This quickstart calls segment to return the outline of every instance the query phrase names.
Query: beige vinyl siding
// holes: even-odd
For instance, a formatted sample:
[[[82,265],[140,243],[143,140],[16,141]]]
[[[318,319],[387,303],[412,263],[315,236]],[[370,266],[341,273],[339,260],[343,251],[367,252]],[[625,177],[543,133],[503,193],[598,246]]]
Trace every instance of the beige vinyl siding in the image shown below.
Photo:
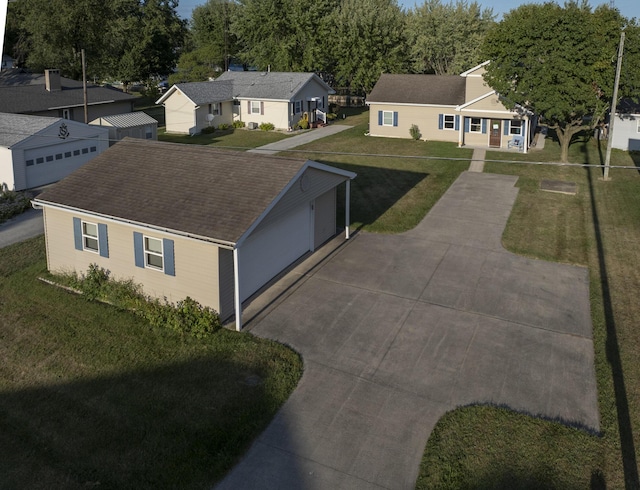
[[[492,91],[492,90],[485,82],[482,76],[486,71],[483,65],[481,66],[466,76],[466,82],[465,101],[468,102],[484,95]]]
[[[11,149],[4,147],[0,147],[0,186],[6,185],[9,190],[14,190],[16,183],[14,179],[14,160],[22,162],[17,166],[22,169],[21,173],[24,174],[24,170],[22,160],[23,151],[21,150],[12,151]],[[23,175],[21,181],[25,180]]]
[[[165,113],[165,119],[166,131],[169,133],[189,134],[189,130],[195,126],[195,106],[192,101],[187,98],[183,93],[176,89],[174,93],[164,101]]]
[[[459,114],[454,107],[410,106],[386,104],[379,104],[371,103],[370,108],[370,115],[369,130],[371,136],[380,136],[402,138],[411,138],[409,131],[412,124],[417,125],[422,135],[422,139],[427,140],[458,142],[459,136],[459,131],[453,130],[442,130],[438,129],[439,114]],[[378,125],[378,110],[398,112],[398,127]]]
[[[240,119],[246,123],[254,122],[259,125],[263,123],[273,123],[276,129],[289,129],[289,102],[285,101],[250,99],[240,99]],[[251,100],[263,103],[263,115],[249,112],[249,104]]]
[[[476,146],[489,146],[489,121],[487,121],[487,133],[484,134],[480,133],[475,133],[469,132],[464,134],[465,142],[464,140],[465,145]]]
[[[511,118],[512,114],[502,103],[499,98],[495,93],[489,96],[479,100],[476,102],[464,108],[465,111],[489,111],[494,113],[494,118],[496,112],[504,113],[504,116]]]
[[[126,279],[132,278],[135,283],[142,284],[146,295],[161,298],[166,296],[169,301],[176,302],[189,296],[206,306],[219,310],[218,247],[214,244],[130,226],[49,207],[44,207],[48,252],[48,267],[52,272],[69,271],[85,272],[92,263],[109,270],[113,278]],[[135,266],[133,234],[134,231],[159,239],[168,238],[174,241],[175,276],[166,275],[161,271]],[[98,253],[75,250],[73,223],[74,216],[95,223],[105,223],[107,227],[109,258],[101,257]]]
[[[290,211],[303,205],[307,205],[313,200],[324,194],[337,186],[346,180],[345,177],[320,170],[312,168],[308,168],[303,174],[301,178],[305,178],[305,189],[303,192],[300,180],[296,181],[264,218],[253,232],[256,232],[260,230],[289,213]]]

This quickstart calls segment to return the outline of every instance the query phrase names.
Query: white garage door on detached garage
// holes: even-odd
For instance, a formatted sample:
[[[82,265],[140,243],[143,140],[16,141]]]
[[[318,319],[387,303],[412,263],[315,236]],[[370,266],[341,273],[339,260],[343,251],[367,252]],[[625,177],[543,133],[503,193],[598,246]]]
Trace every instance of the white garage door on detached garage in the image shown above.
[[[239,272],[241,288],[241,301],[244,301],[270,280],[293,262],[306,253],[311,250],[310,241],[310,209],[307,205],[295,209],[276,221],[270,223],[268,227],[263,227],[250,235],[240,249],[239,260]]]
[[[104,151],[108,148],[108,129],[85,124],[60,118],[0,113],[0,183],[13,190],[20,190],[37,187],[55,182],[65,177]]]

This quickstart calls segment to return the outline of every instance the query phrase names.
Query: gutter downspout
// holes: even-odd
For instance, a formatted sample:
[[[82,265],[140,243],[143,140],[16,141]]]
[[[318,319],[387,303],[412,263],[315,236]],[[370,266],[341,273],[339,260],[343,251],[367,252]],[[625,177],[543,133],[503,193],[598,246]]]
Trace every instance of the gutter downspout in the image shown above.
[[[234,247],[233,251],[234,271],[234,293],[236,326],[236,331],[241,331],[242,327],[242,313],[240,296],[239,267],[238,247]]]
[[[345,239],[349,240],[350,236],[350,184],[351,180],[347,178],[346,182],[345,203]]]

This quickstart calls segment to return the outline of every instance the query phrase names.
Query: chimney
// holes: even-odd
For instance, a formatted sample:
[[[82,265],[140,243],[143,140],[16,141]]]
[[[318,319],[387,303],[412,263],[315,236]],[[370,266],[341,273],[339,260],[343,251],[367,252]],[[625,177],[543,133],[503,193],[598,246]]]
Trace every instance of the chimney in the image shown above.
[[[47,91],[52,92],[57,91],[61,91],[62,89],[61,83],[60,74],[59,70],[55,69],[46,69],[45,72],[45,87]]]

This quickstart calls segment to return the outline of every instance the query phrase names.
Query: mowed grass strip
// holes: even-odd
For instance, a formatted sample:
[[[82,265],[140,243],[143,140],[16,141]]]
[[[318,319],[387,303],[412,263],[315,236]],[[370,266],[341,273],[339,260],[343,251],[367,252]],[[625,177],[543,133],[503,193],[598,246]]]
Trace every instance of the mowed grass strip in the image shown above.
[[[463,488],[550,488],[576,489],[589,488],[638,488],[636,448],[640,447],[640,367],[636,358],[640,348],[640,331],[637,327],[640,310],[637,294],[640,288],[640,175],[636,169],[640,156],[613,150],[611,164],[625,166],[630,169],[612,169],[610,182],[601,181],[602,168],[557,167],[508,163],[486,163],[485,172],[519,175],[519,194],[503,237],[504,246],[513,252],[542,259],[588,266],[590,271],[592,321],[600,415],[601,434],[596,436],[552,422],[537,419],[495,407],[465,407],[449,413],[438,422],[427,444],[416,488],[458,489]],[[576,163],[600,164],[605,149],[593,140],[581,140],[571,146],[570,161]],[[560,149],[551,138],[546,143],[544,151],[521,155],[487,152],[487,160],[558,161]],[[577,182],[579,192],[575,195],[554,194],[539,190],[542,179]]]
[[[418,141],[367,136],[369,111],[364,108],[342,109],[347,118],[337,120],[352,127],[342,132],[296,148],[288,152],[280,152],[281,156],[309,159],[354,172],[358,175],[351,183],[351,218],[352,228],[381,233],[398,233],[414,228],[461,173],[469,167],[473,150],[458,148],[456,144],[430,141]],[[343,217],[344,195],[338,194],[339,218]]]
[[[264,428],[295,387],[303,370],[299,355],[284,346],[249,335],[223,330],[204,340],[181,336],[167,329],[154,329],[141,319],[107,305],[94,303],[36,280],[46,272],[44,241],[41,237],[0,250],[0,428],[0,473],[3,488],[208,488],[225,474]]]

